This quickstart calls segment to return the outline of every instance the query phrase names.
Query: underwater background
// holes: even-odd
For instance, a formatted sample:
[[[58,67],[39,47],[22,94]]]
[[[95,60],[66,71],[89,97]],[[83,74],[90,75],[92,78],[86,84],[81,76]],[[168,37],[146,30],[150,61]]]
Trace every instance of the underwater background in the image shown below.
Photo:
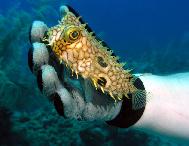
[[[83,18],[101,39],[103,39],[114,51],[116,55],[120,56],[121,60],[128,62],[128,67],[134,69],[134,72],[150,73],[163,75],[189,71],[189,1],[185,0],[104,0],[95,0],[91,1],[81,0],[40,0],[36,1],[28,0],[0,0],[0,145],[7,146],[27,145],[36,146],[40,145],[51,146],[59,145],[68,146],[76,146],[80,145],[87,146],[138,146],[177,145],[177,143],[166,139],[167,138],[147,134],[136,130],[113,128],[99,122],[84,122],[73,120],[64,119],[57,114],[53,106],[39,91],[35,77],[30,71],[27,64],[27,53],[30,46],[28,37],[29,33],[29,29],[33,20],[39,20],[43,21],[50,26],[57,24],[59,17],[59,6],[63,4],[67,4],[73,7]]]

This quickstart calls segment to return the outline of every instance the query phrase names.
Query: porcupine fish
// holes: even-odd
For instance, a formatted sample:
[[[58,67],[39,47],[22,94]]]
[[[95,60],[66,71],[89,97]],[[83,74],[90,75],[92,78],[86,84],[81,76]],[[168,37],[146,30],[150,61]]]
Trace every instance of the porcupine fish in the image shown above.
[[[133,108],[138,109],[144,106],[145,102],[144,98],[146,95],[146,91],[135,87],[134,84],[137,78],[133,75],[130,70],[125,70],[124,67],[125,63],[119,63],[118,58],[114,55],[112,50],[106,45],[96,37],[87,24],[83,23],[80,16],[78,16],[73,9],[69,7],[64,7],[64,14],[59,24],[50,28],[45,36],[42,41],[47,42],[57,58],[59,59],[60,63],[64,63],[72,72],[72,76],[74,74],[78,77],[79,74],[82,78],[91,80],[91,81],[96,89],[100,89],[104,94],[109,94],[115,101],[120,100],[124,98],[129,98],[128,95],[132,95]]]

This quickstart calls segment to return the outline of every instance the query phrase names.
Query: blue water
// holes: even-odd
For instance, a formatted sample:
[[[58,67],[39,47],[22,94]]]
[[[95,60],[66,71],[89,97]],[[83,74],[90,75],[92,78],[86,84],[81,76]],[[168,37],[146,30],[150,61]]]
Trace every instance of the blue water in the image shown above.
[[[157,52],[163,55],[167,50],[170,45],[171,48],[169,51],[169,59],[173,59],[174,61],[178,59],[176,56],[182,56],[183,63],[187,60],[189,55],[188,46],[182,46],[181,44],[185,36],[189,31],[189,13],[188,6],[189,2],[182,0],[183,1],[175,0],[165,0],[167,1],[159,0],[128,0],[112,1],[104,0],[99,2],[97,1],[80,2],[70,1],[71,5],[75,7],[87,21],[96,32],[105,32],[103,37],[108,44],[123,58],[126,59],[132,57],[136,57],[134,59],[141,58],[145,54],[149,54],[153,51]],[[181,67],[176,69],[170,66],[171,69],[167,68],[161,71],[165,72],[169,72],[169,70],[173,72],[182,71],[186,69],[185,67]]]
[[[0,0],[0,70],[2,74],[0,74],[0,104],[9,108],[14,112],[28,112],[35,111],[49,105],[41,94],[37,88],[36,82],[27,65],[27,52],[30,45],[28,39],[28,30],[33,20],[42,20],[50,26],[56,25],[59,18],[58,8],[62,4],[67,4],[73,7],[89,25],[99,37],[103,40],[114,50],[115,54],[121,57],[121,61],[128,61],[128,68],[133,68],[135,72],[144,72],[158,74],[169,74],[189,71],[189,7],[189,1],[185,0],[118,0],[114,1],[106,0],[95,0],[91,1],[81,0],[68,0],[64,1],[58,0],[41,0],[37,1],[23,0]],[[113,141],[114,145],[119,145],[119,140],[121,141],[120,145],[124,145],[123,137],[119,137],[118,140]],[[147,143],[143,145],[156,145],[167,144],[158,139],[156,143],[151,144]],[[68,144],[72,138],[69,137],[69,136],[64,139]],[[129,144],[138,145],[132,139]],[[76,125],[81,123],[75,121]],[[70,131],[75,130],[73,127]],[[36,136],[33,140],[37,140]],[[45,142],[45,138],[41,140]]]

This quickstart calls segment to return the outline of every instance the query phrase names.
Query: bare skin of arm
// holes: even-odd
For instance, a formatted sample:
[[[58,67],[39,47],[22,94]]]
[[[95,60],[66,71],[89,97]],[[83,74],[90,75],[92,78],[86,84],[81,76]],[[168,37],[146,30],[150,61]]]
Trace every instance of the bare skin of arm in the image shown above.
[[[141,118],[133,127],[144,131],[151,132],[166,136],[176,140],[180,139],[181,141],[185,141],[185,140],[189,142],[189,86],[189,73],[178,73],[180,74],[176,74],[167,76],[159,76],[147,74],[140,77],[144,84],[145,88],[148,93],[147,102],[145,110]]]

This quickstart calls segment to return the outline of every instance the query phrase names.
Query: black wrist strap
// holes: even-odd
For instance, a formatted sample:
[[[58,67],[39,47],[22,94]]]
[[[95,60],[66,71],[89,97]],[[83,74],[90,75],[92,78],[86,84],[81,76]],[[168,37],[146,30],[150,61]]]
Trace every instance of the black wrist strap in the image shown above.
[[[123,98],[122,106],[120,112],[113,120],[105,122],[107,123],[107,124],[118,127],[123,128],[127,128],[135,124],[141,117],[142,116],[145,109],[145,106],[141,108],[136,110],[132,109],[132,96],[133,95],[129,94],[129,99],[125,97],[126,98]],[[137,78],[135,83],[135,87],[142,90],[145,90],[144,86],[142,82],[139,78]]]

